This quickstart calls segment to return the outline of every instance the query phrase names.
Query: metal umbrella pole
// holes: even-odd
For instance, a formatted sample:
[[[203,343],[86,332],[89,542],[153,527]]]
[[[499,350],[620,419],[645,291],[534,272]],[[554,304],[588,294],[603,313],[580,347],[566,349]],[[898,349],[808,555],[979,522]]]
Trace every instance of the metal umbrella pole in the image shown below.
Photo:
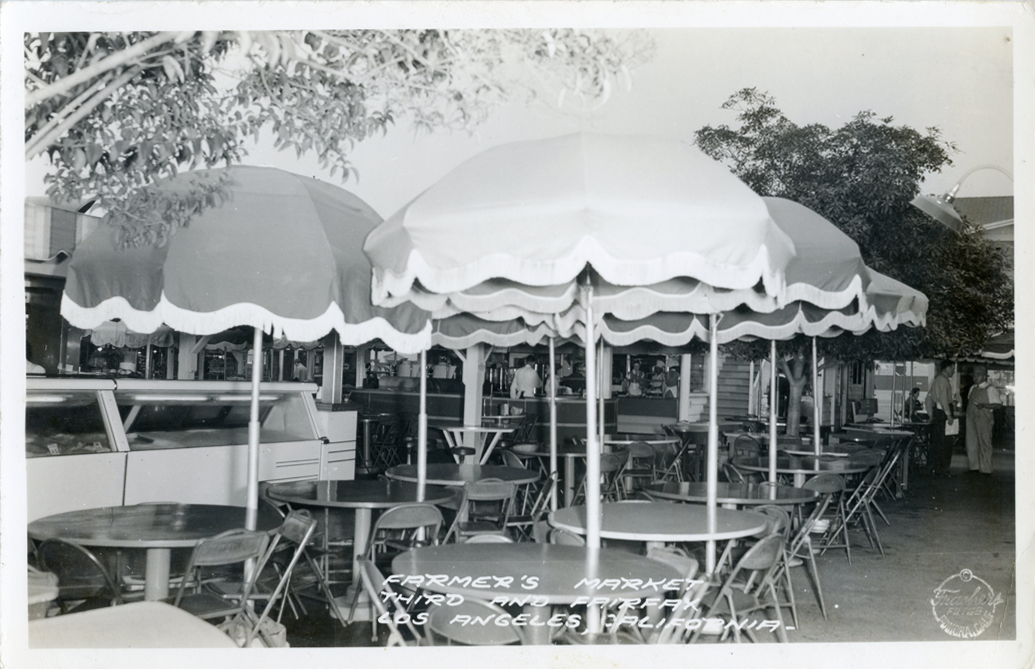
[[[814,427],[813,434],[814,451],[816,455],[821,455],[821,443],[820,439],[821,435],[820,423],[821,417],[821,402],[822,394],[818,386],[819,373],[818,370],[817,339],[814,335],[812,338],[812,346],[813,372],[812,376],[813,398],[813,423]]]
[[[707,527],[709,535],[713,537],[717,530],[717,487],[718,465],[717,385],[718,351],[717,335],[718,316],[712,313],[709,324],[711,364],[709,368],[709,420],[706,474],[707,486],[706,504],[707,514]],[[714,538],[709,538],[706,543],[706,573],[713,574],[716,567],[716,542]]]
[[[777,457],[777,415],[778,411],[777,384],[777,377],[776,368],[777,360],[776,341],[771,339],[770,400],[769,431],[769,481],[775,483],[777,480],[776,463]]]
[[[549,431],[549,467],[551,475],[555,474],[558,470],[557,441],[557,405],[556,401],[557,379],[555,344],[555,337],[549,337],[548,341],[550,370],[549,407],[550,422]],[[552,481],[550,495],[550,503],[551,511],[556,511],[558,506],[557,495],[557,480],[555,476]]]
[[[419,357],[420,371],[420,378],[419,387],[420,393],[418,419],[418,449],[417,472],[417,502],[423,502],[425,498],[425,492],[427,476],[427,377],[426,369],[427,361],[427,350],[422,350]]]
[[[245,528],[249,530],[255,530],[257,525],[260,427],[259,418],[259,403],[260,385],[262,374],[262,346],[263,330],[255,326],[253,338],[253,361],[251,385],[250,414],[248,429],[248,454],[247,473],[248,471]]]

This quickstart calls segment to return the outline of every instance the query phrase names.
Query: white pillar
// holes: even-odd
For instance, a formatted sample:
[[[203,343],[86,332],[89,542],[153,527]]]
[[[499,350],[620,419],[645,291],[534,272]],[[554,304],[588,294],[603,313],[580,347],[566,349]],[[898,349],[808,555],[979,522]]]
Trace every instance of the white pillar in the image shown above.
[[[344,349],[335,330],[323,338],[324,349],[323,358],[323,378],[319,396],[321,402],[329,404],[338,404],[342,402],[343,396]],[[281,364],[281,372],[283,372],[283,364]]]
[[[678,394],[678,407],[677,418],[681,423],[689,420],[691,405],[690,399],[692,356],[689,354],[680,354],[680,384]]]
[[[485,363],[488,346],[481,344],[474,344],[466,349],[463,367],[462,381],[464,385],[463,398],[463,425],[480,426],[482,422],[482,414],[483,384],[485,377]],[[475,434],[464,434],[464,446],[475,447]]]

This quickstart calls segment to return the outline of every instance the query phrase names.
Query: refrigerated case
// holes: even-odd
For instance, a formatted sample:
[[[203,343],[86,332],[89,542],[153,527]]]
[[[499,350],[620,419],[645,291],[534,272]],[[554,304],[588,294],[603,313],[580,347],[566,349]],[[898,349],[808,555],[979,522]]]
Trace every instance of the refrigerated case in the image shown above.
[[[26,442],[29,520],[72,509],[159,501],[244,505],[247,486],[247,448],[251,393],[250,383],[226,382],[49,378],[27,380]],[[315,383],[265,383],[260,385],[260,481],[278,482],[351,477],[355,448],[355,421],[351,431],[338,429],[331,442],[314,403]]]

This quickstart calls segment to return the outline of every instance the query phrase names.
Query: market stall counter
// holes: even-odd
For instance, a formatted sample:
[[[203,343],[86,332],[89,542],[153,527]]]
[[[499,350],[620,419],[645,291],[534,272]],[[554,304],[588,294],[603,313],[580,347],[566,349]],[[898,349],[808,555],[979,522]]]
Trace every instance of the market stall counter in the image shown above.
[[[83,378],[27,379],[26,446],[29,520],[71,510],[159,501],[201,504],[244,505],[247,485],[247,456],[250,386],[247,382],[224,382]],[[317,386],[306,383],[263,383],[260,389],[260,480],[273,482],[341,478],[343,460],[354,457],[355,431],[333,442],[327,438],[313,398]]]

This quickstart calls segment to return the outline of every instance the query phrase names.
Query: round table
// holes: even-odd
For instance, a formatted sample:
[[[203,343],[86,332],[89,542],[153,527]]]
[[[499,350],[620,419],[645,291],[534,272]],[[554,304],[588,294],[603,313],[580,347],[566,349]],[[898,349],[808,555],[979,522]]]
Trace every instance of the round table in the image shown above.
[[[850,456],[846,458],[833,456],[794,456],[777,454],[776,473],[794,475],[794,486],[800,488],[804,483],[807,477],[825,473],[831,473],[841,475],[857,474],[866,472],[873,467],[874,463],[860,461]],[[761,457],[742,456],[734,459],[732,463],[735,467],[749,471],[769,473],[769,458]]]
[[[366,553],[372,522],[373,509],[387,509],[404,504],[415,503],[417,499],[417,485],[407,482],[375,480],[337,480],[333,481],[312,481],[275,484],[268,487],[267,494],[270,498],[296,506],[323,507],[325,515],[325,527],[329,526],[328,517],[330,508],[347,508],[355,510],[355,522],[353,548],[353,574],[358,574],[358,558]],[[455,490],[429,484],[425,489],[425,502],[432,504],[446,503],[455,499]]]
[[[792,505],[816,501],[820,496],[814,491],[782,485],[774,486],[762,486],[751,483],[737,483],[717,482],[717,503],[727,508],[768,504],[783,505]],[[648,484],[644,490],[651,497],[679,501],[705,503],[707,499],[707,484],[702,482],[664,482]]]
[[[134,602],[120,606],[108,607],[46,618],[28,622],[28,643],[30,648],[108,648],[238,648],[237,644],[225,633],[212,624],[184,610],[162,602]]]
[[[455,456],[458,462],[465,462],[469,464],[483,464],[487,461],[503,434],[508,434],[515,431],[515,427],[496,426],[442,425],[431,425],[433,427],[442,431],[451,450],[463,445],[463,435],[471,435],[476,453],[470,460],[466,457]]]
[[[539,472],[528,469],[494,465],[431,463],[427,465],[426,484],[445,486],[458,486],[488,478],[496,478],[519,485],[537,481],[540,477]],[[398,465],[388,469],[385,473],[388,478],[400,481],[417,482],[417,465]]]
[[[229,530],[245,527],[245,507],[214,505],[159,503],[115,507],[105,507],[72,511],[41,518],[30,523],[27,528],[29,536],[36,540],[59,539],[89,547],[133,548],[146,550],[145,600],[161,600],[168,597],[171,548],[192,548],[199,540],[208,538]],[[267,531],[278,527],[282,520],[273,510],[259,508],[256,527],[260,531]]]
[[[556,455],[558,459],[563,459],[563,500],[566,505],[570,505],[574,497],[576,483],[575,460],[588,457],[585,449],[559,448]],[[543,459],[549,460],[550,455],[549,451],[540,451],[524,452],[517,453],[521,456],[533,456]],[[548,464],[543,469],[549,470]]]
[[[537,598],[522,601],[531,622],[539,614],[539,623],[547,622],[550,605],[573,604],[583,598],[606,597],[610,598],[663,597],[658,582],[680,579],[682,575],[669,565],[624,551],[600,549],[592,566],[592,579],[639,579],[640,583],[622,582],[626,586],[618,590],[596,588],[587,583],[578,585],[587,575],[587,563],[590,551],[586,547],[530,543],[511,544],[452,544],[414,549],[399,555],[392,562],[392,572],[402,576],[447,575],[446,583],[423,583],[421,587],[440,593],[450,593],[491,601],[500,597]],[[544,644],[550,643],[551,626],[538,624],[525,627],[529,642]],[[534,588],[521,587],[533,583],[532,576],[536,579]],[[463,582],[453,582],[453,577],[463,578]],[[490,587],[475,587],[476,582]]]
[[[706,506],[655,502],[618,502],[600,504],[602,516],[600,536],[603,538],[646,542],[649,547],[667,542],[687,542],[727,540],[754,535],[764,530],[767,525],[767,518],[760,513],[716,508],[716,532],[708,532]],[[586,535],[586,507],[581,505],[558,510],[549,514],[549,523],[555,527],[582,535]]]

